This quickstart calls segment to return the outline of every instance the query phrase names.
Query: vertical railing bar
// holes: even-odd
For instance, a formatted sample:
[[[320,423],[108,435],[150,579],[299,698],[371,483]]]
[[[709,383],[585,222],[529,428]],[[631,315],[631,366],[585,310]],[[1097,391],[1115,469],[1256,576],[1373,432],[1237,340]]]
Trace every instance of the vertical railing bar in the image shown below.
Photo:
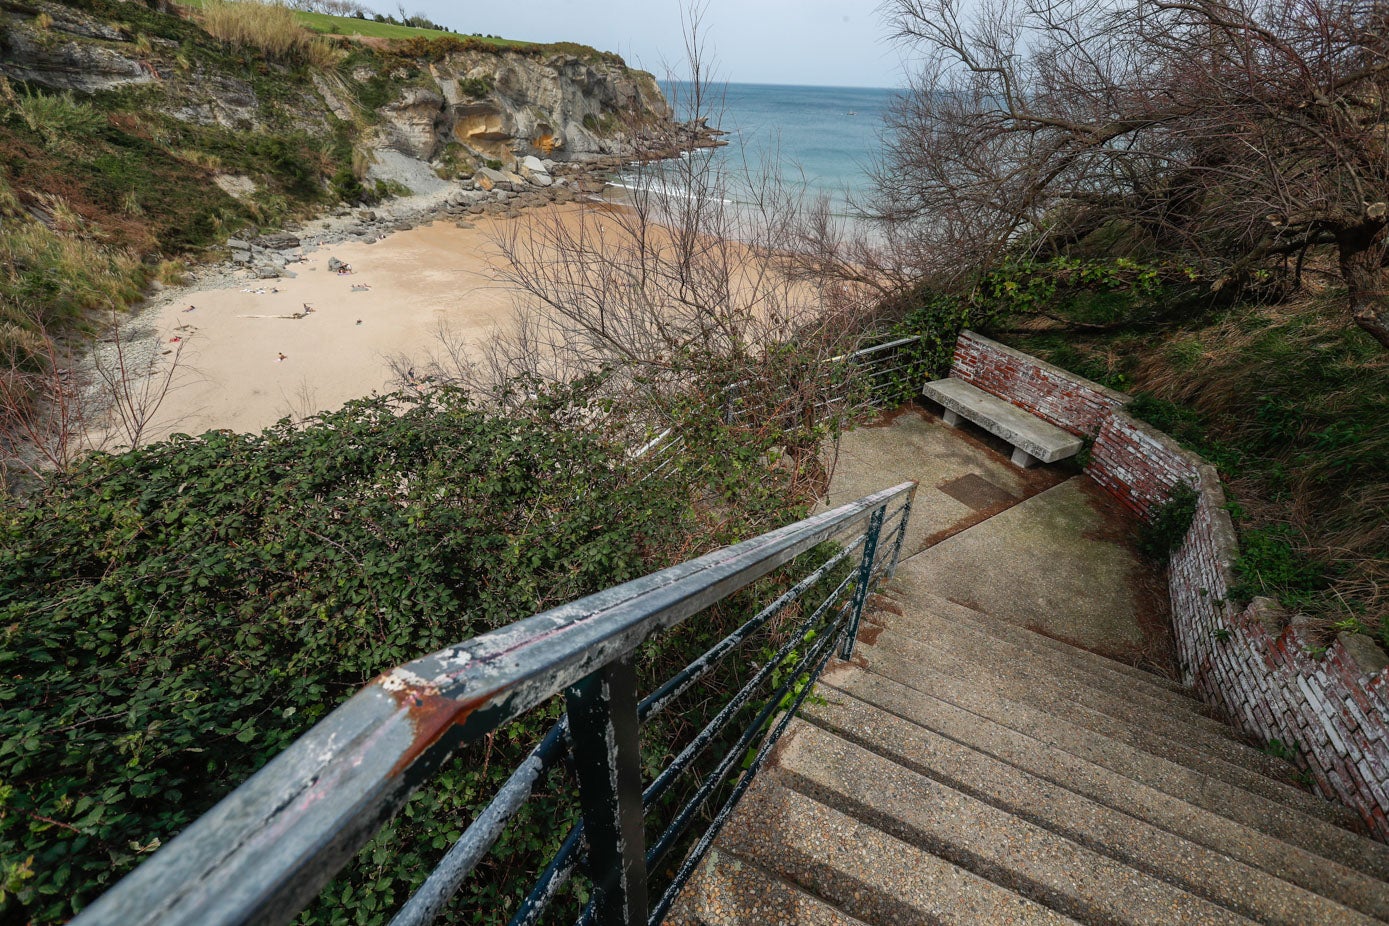
[[[870,519],[859,576],[859,580],[853,601],[849,630],[845,640],[841,656],[845,661],[851,658],[872,575],[877,546],[887,506],[885,502],[881,507],[875,509]]]
[[[900,510],[901,516],[898,525],[897,535],[893,543],[890,564],[886,572],[885,581],[890,581],[894,577],[898,565],[906,534],[917,488],[917,484],[914,483],[905,502]]]
[[[639,926],[646,922],[648,911],[644,839],[637,686],[633,661],[630,655],[607,664],[568,688],[565,694],[570,722],[571,744],[588,842],[587,870],[594,887],[597,919],[603,926]]]

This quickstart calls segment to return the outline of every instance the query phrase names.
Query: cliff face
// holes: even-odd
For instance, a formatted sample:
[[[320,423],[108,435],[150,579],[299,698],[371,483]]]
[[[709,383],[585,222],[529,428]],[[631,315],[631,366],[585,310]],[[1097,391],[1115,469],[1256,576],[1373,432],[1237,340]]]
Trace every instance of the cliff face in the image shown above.
[[[95,1],[70,5],[41,0],[0,0],[0,75],[35,89],[122,98],[187,123],[241,131],[266,131],[285,124],[316,135],[333,134],[337,122],[353,126],[360,148],[388,148],[431,163],[446,155],[461,171],[486,160],[532,155],[559,159],[631,152],[644,133],[669,120],[670,110],[652,74],[628,68],[613,56],[567,46],[526,46],[519,50],[487,47],[463,40],[418,41],[399,46],[370,47],[339,40],[337,67],[287,69],[223,48],[224,54],[201,54],[195,21],[140,9],[133,22],[127,14],[138,5]]]
[[[670,110],[652,74],[604,61],[586,61],[574,55],[557,54],[534,58],[514,53],[491,54],[473,51],[450,55],[431,70],[441,95],[438,142],[454,141],[489,157],[504,159],[505,153],[560,158],[592,154],[624,154],[645,129],[670,119]]]

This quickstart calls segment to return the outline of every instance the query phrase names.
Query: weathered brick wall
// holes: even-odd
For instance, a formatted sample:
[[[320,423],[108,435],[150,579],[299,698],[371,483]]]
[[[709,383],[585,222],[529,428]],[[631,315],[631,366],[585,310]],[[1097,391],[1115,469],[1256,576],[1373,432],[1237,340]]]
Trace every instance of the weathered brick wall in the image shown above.
[[[1154,507],[1166,501],[1177,483],[1196,484],[1204,461],[1198,456],[1185,450],[1160,431],[1125,414],[1115,412],[1102,423],[1091,449],[1085,472],[1132,511],[1146,518]]]
[[[1093,436],[1107,417],[1129,400],[1126,396],[971,331],[965,331],[958,337],[950,375],[1006,400],[1078,436]]]
[[[1095,437],[1085,472],[1135,513],[1146,518],[1180,480],[1198,488],[1198,508],[1188,533],[1168,565],[1174,637],[1185,682],[1244,730],[1265,742],[1276,739],[1296,749],[1300,762],[1324,794],[1356,810],[1376,837],[1389,843],[1389,665],[1368,674],[1340,639],[1318,658],[1296,628],[1283,629],[1269,619],[1269,603],[1261,599],[1240,611],[1228,598],[1239,546],[1215,469],[1163,433],[1119,411],[1128,398],[969,331],[957,343],[952,374],[1076,434]]]
[[[1247,732],[1265,742],[1276,739],[1297,749],[1299,762],[1324,794],[1356,810],[1376,837],[1389,842],[1389,667],[1368,675],[1339,639],[1320,657],[1311,656],[1311,645],[1294,626],[1282,629],[1268,616],[1273,604],[1262,598],[1240,611],[1228,599],[1233,561],[1239,553],[1234,529],[1224,505],[1224,494],[1213,467],[1199,468],[1199,506],[1190,531],[1168,565],[1174,636],[1185,681]]]

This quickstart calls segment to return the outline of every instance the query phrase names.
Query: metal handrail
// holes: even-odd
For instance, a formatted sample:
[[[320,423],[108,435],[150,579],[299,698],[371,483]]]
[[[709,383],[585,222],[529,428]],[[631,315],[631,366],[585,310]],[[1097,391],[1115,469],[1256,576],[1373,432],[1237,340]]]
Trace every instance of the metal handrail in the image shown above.
[[[578,779],[583,818],[515,920],[529,923],[575,868],[579,845],[587,843],[587,866],[596,891],[582,921],[637,925],[659,922],[789,719],[789,713],[767,732],[774,715],[788,698],[794,710],[835,650],[849,657],[868,592],[878,577],[893,573],[905,534],[916,484],[904,483],[777,530],[542,613],[390,670],[343,704],[79,915],[75,926],[197,926],[286,922],[318,895],[323,886],[454,752],[563,691],[569,712],[512,775],[492,803],[477,817],[396,923],[427,923],[484,855],[541,774],[568,748]],[[697,681],[722,656],[857,551],[859,565],[800,626],[800,640],[815,639],[728,755],[761,745],[754,759],[661,898],[647,901],[643,798],[637,731],[639,724]],[[639,645],[834,537],[845,543],[840,552],[639,704],[631,658]],[[726,757],[651,850],[653,860],[670,849],[732,763]],[[747,698],[798,642],[795,635],[734,698]],[[721,714],[681,753],[704,748],[720,730]]]
[[[885,360],[895,359],[897,350],[920,341],[922,336],[910,335],[870,346],[830,358],[825,363],[830,369],[838,365],[846,368],[862,367],[870,381],[880,381],[883,376],[911,369],[910,363],[884,367]],[[718,392],[718,401],[722,408],[722,416],[725,424],[735,424],[752,409],[741,403],[742,389],[748,385],[747,380],[726,385]],[[684,439],[672,426],[666,426],[631,453],[634,458],[653,457],[677,447]],[[826,409],[845,400],[847,394],[841,393],[815,403],[815,410]],[[656,471],[664,469],[668,461],[657,466]]]

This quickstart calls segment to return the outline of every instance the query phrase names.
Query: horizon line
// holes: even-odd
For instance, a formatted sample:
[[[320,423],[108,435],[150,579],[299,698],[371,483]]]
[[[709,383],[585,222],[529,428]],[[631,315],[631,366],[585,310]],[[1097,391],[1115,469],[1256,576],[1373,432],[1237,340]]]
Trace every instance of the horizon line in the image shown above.
[[[906,87],[898,87],[867,85],[813,84],[807,84],[778,81],[728,80],[717,81],[708,81],[711,84],[794,87],[800,87],[816,89],[831,89],[905,91]],[[662,82],[693,83],[688,78],[657,78]]]

